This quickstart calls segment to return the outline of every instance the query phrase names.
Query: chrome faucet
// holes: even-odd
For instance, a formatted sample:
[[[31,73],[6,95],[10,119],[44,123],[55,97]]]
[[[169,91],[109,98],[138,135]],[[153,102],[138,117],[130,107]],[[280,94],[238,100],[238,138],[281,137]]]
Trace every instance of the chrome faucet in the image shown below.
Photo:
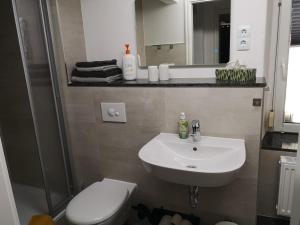
[[[193,120],[192,123],[192,133],[191,135],[193,139],[193,142],[199,142],[201,138],[200,129],[200,121],[198,120]]]

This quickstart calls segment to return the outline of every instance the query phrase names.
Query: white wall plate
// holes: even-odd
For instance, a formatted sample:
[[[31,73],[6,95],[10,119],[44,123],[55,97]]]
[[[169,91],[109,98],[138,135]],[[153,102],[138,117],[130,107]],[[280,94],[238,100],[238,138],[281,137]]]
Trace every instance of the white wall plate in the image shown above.
[[[239,26],[238,29],[238,38],[250,38],[251,36],[251,27],[249,25],[245,25],[243,26]]]
[[[237,46],[237,50],[240,51],[246,51],[250,50],[250,43],[251,45],[250,40],[250,38],[239,38],[238,41]]]
[[[102,118],[104,122],[116,122],[123,123],[127,122],[126,114],[126,110],[125,103],[101,103]]]

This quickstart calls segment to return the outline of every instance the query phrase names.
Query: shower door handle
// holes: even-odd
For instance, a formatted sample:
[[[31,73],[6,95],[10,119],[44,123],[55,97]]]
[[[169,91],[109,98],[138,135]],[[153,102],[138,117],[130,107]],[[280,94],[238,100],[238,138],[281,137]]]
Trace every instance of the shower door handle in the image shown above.
[[[283,58],[281,63],[282,77],[285,81],[287,78],[287,68],[285,59]]]

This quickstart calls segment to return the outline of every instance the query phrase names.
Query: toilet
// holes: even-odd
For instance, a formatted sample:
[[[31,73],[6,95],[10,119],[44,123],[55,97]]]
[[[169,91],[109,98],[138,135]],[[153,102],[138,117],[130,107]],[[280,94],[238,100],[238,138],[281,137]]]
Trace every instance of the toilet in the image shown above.
[[[123,225],[126,221],[128,217],[131,206],[131,202],[133,193],[137,185],[133,183],[130,183],[117,180],[107,179],[103,179],[102,181],[94,183],[82,191],[71,200],[66,209],[66,217],[69,222],[73,225]]]

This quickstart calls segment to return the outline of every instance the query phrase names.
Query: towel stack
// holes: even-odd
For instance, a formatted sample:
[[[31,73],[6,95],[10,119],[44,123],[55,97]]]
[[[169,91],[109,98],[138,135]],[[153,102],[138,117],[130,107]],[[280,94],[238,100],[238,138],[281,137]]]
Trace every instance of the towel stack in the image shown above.
[[[80,62],[76,63],[76,68],[73,70],[72,75],[72,79],[71,77],[72,82],[82,82],[86,83],[91,82],[112,82],[114,81],[122,78],[122,71],[117,65],[117,60],[113,59],[115,60],[105,61],[84,62]]]

